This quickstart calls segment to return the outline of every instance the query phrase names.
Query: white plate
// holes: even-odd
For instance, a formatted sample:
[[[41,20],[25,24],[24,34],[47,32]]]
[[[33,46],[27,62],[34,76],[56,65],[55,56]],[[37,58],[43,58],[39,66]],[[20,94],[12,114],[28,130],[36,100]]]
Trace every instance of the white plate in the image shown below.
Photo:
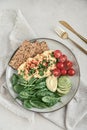
[[[33,39],[32,41],[36,40],[41,41],[46,41],[46,42],[48,46],[51,50],[56,50],[58,49],[62,51],[62,54],[63,52],[66,56],[67,54],[68,59],[72,61],[74,64],[74,66],[73,66],[76,72],[75,76],[73,76],[71,77],[72,83],[72,87],[69,93],[61,98],[62,102],[59,102],[55,105],[49,108],[41,109],[34,108],[30,109],[27,110],[29,110],[37,112],[49,112],[57,110],[63,107],[68,103],[71,101],[71,100],[75,95],[78,89],[80,80],[80,72],[78,63],[75,56],[71,51],[69,48],[68,48],[63,44],[55,40],[47,38],[39,38],[37,39]],[[17,72],[8,65],[6,71],[6,80],[8,89],[12,97],[15,99],[15,97],[18,95],[13,91],[11,82],[10,81],[11,77],[14,72]],[[16,103],[21,105],[23,108],[23,106],[20,101],[15,100]]]

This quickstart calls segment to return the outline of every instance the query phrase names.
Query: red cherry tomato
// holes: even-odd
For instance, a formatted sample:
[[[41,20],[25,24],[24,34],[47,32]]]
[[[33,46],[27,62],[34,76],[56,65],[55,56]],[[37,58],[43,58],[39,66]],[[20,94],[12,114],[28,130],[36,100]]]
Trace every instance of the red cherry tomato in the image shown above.
[[[61,75],[66,75],[67,74],[67,70],[66,69],[62,69],[61,71]]]
[[[68,75],[72,76],[75,75],[75,70],[72,68],[68,70]]]
[[[54,52],[54,56],[55,58],[59,58],[62,54],[63,53],[59,50],[55,50]]]
[[[64,64],[62,62],[58,62],[56,66],[60,69],[63,69],[64,68]]]
[[[68,60],[69,61],[66,61],[65,65],[67,69],[70,69],[73,65],[73,63],[72,62]]]
[[[56,76],[56,77],[61,75],[61,73],[60,69],[54,69],[53,71],[53,75]]]
[[[59,59],[60,62],[65,62],[67,60],[67,56],[65,55],[61,55]]]

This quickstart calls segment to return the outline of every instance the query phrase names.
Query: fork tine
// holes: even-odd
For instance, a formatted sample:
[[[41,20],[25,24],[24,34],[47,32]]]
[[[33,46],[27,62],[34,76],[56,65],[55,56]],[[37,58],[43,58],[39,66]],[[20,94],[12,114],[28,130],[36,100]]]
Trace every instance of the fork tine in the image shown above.
[[[61,37],[63,39],[67,39],[68,37],[68,33],[65,31],[60,27],[56,28],[55,30],[59,37]]]
[[[61,37],[64,32],[65,32],[61,27],[57,27],[56,29],[55,27],[55,32]]]

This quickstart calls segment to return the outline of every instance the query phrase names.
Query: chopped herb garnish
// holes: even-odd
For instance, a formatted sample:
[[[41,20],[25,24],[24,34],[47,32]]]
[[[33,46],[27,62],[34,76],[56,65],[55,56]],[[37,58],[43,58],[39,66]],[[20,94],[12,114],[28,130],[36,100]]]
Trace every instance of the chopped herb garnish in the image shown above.
[[[47,70],[45,67],[44,71],[46,72]]]
[[[40,69],[43,68],[43,64],[39,64],[38,68]]]
[[[46,67],[42,64],[39,64],[38,70],[39,69],[45,68]]]
[[[48,65],[49,67],[51,64],[51,62],[49,62]]]
[[[55,60],[54,62],[53,60],[53,64],[56,64]]]
[[[59,62],[59,59],[56,59],[56,63]]]
[[[35,74],[35,69],[30,69],[29,72],[29,76],[33,74],[34,72]]]
[[[43,59],[42,63],[47,62],[47,60],[45,59]]]
[[[44,71],[43,70],[39,70],[40,77],[41,76],[45,75],[44,74]]]
[[[53,63],[53,61],[52,60],[48,60],[48,66],[52,65]]]
[[[54,58],[54,52],[53,52],[50,54],[52,58],[53,56]]]
[[[51,59],[49,63],[48,61],[48,66],[50,66],[57,63],[55,62],[57,61],[53,61]]]
[[[22,76],[24,76],[24,72],[26,72],[24,70],[20,70]]]

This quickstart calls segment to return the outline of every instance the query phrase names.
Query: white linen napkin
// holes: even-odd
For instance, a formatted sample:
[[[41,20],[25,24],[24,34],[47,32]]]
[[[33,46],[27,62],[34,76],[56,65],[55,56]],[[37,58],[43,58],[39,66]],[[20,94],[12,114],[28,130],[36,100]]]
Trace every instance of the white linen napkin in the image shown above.
[[[9,94],[8,90],[6,89],[5,76],[5,70],[10,57],[13,52],[24,40],[28,40],[34,38],[36,38],[36,36],[31,28],[23,16],[20,10],[14,11],[16,10],[5,10],[0,13],[0,104],[1,104],[8,109],[16,114],[20,116],[29,119],[31,122],[34,118],[34,112],[28,111],[24,109],[19,106],[17,106],[12,98]],[[65,107],[57,111],[49,113],[39,114],[44,117],[55,124],[55,125],[60,126],[60,129],[66,129],[70,130],[72,129],[74,130],[75,127],[78,123],[87,113],[87,87],[81,82],[79,90],[76,95],[74,99]]]
[[[35,37],[36,37],[31,28],[28,24],[27,22],[21,13],[20,10],[14,11],[16,10],[4,10],[0,12],[0,104],[1,104],[8,109],[18,115],[28,119],[29,121],[33,121],[34,117],[34,113],[32,112],[30,112],[24,109],[19,106],[19,107],[15,104],[7,90],[5,90],[6,85],[5,80],[5,73],[4,73],[9,60],[9,58],[17,47],[26,39],[31,39]]]

